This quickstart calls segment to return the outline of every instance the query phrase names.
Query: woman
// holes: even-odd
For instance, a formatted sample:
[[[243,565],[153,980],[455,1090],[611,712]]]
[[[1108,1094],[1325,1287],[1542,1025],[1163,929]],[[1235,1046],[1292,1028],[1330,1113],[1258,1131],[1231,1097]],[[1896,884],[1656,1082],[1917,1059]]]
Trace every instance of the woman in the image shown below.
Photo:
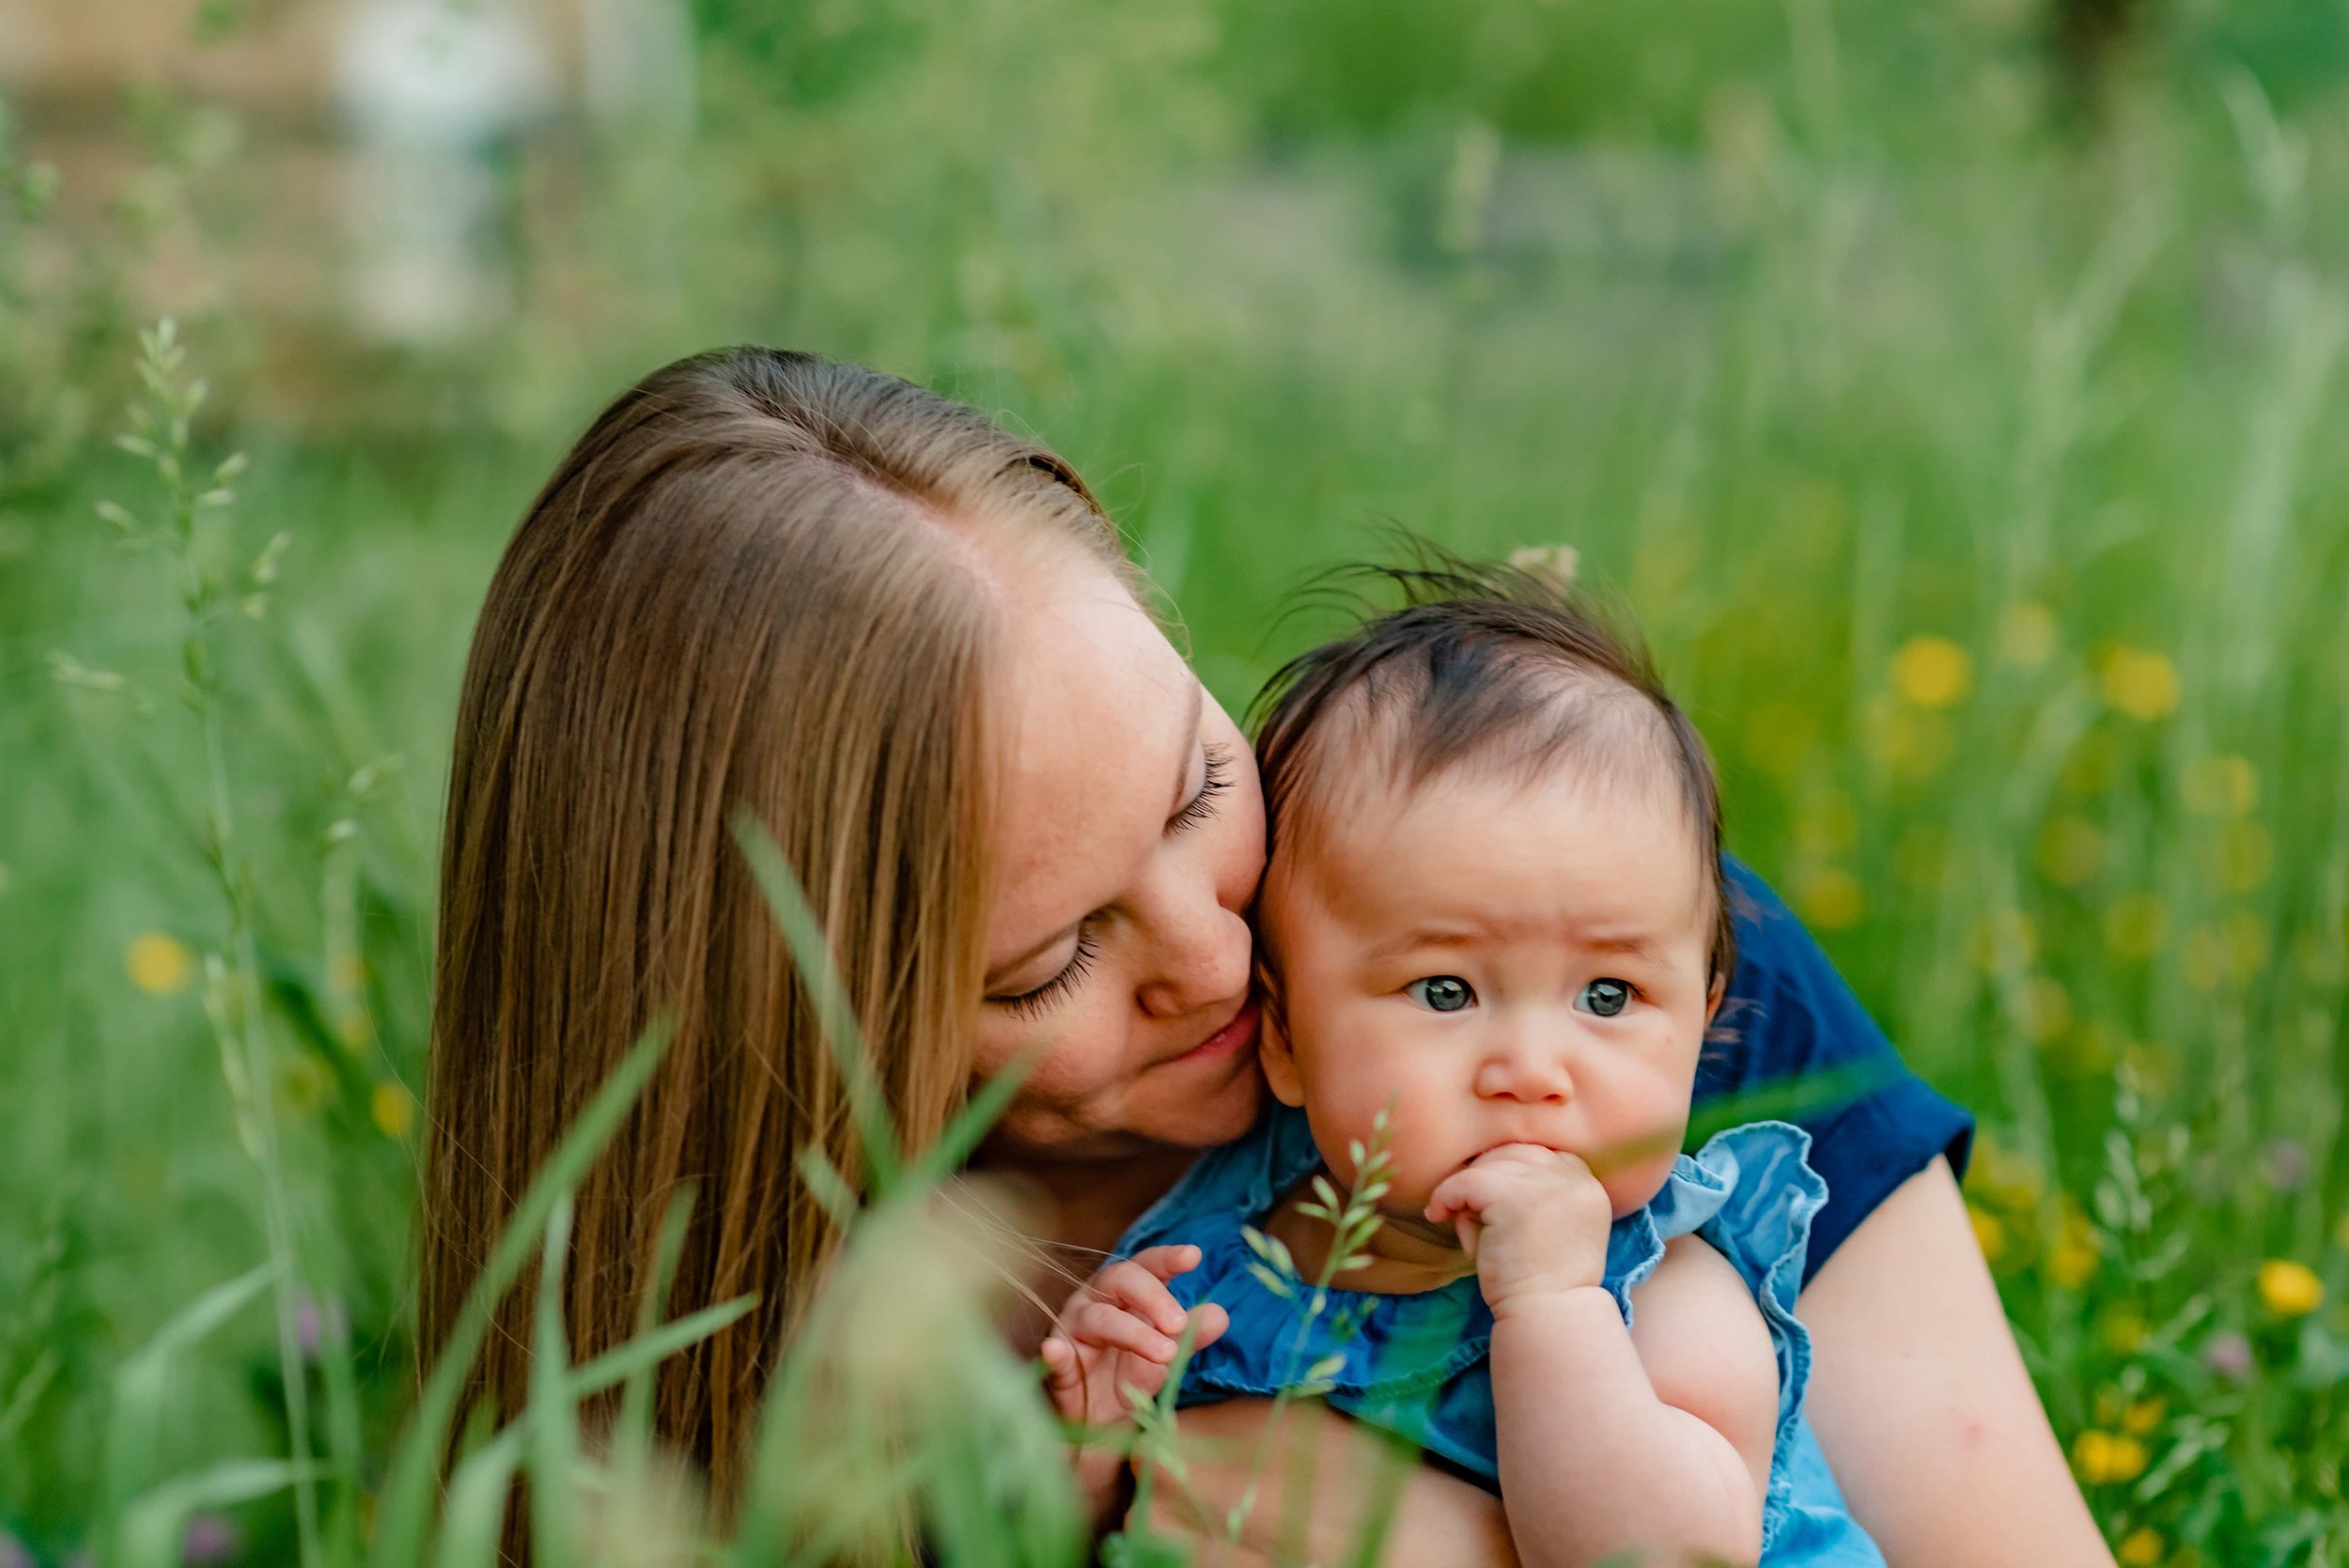
[[[810,1006],[726,827],[738,803],[756,811],[808,888],[906,1141],[933,1139],[979,1079],[1019,1060],[1028,1074],[980,1157],[1049,1193],[1062,1261],[1099,1257],[1206,1148],[1243,1131],[1258,1103],[1248,908],[1264,861],[1262,802],[1246,742],[1158,629],[1098,503],[1061,458],[909,383],[811,357],[747,348],[679,362],[624,394],[580,440],[526,515],[490,588],[467,669],[453,762],[442,890],[426,1188],[425,1343],[440,1344],[512,1200],[594,1087],[657,1010],[677,1024],[661,1073],[580,1194],[566,1312],[583,1355],[628,1337],[666,1194],[691,1181],[701,1190],[672,1298],[680,1311],[755,1290],[761,1309],[666,1370],[658,1397],[662,1432],[706,1465],[721,1501],[736,1494],[768,1358],[819,1277],[836,1234],[795,1173],[804,1149],[856,1170],[849,1117]],[[1808,1116],[1838,1203],[1819,1223],[1803,1309],[1818,1345],[1813,1421],[1857,1513],[1898,1564],[2107,1563],[2007,1332],[1943,1151],[1961,1152],[1968,1122],[1906,1073],[1799,929],[1760,885],[1733,999],[1742,1005],[1717,1091],[1838,1065],[1860,1070],[1857,1091]],[[1392,1561],[1505,1560],[1498,1509],[1485,1493],[1425,1467],[1405,1488]],[[476,1372],[509,1411],[523,1398],[528,1334],[511,1316]],[[1240,1431],[1264,1412],[1230,1405],[1187,1416],[1187,1430]],[[1356,1435],[1331,1416],[1308,1439],[1341,1446]]]

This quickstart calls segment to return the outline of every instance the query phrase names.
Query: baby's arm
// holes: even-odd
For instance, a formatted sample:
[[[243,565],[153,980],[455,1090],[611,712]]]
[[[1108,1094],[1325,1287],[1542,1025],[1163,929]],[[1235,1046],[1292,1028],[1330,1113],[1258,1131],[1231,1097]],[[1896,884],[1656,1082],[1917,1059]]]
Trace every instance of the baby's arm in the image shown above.
[[[1756,1560],[1777,1417],[1777,1365],[1766,1327],[1742,1280],[1720,1254],[1693,1236],[1675,1241],[1637,1296],[1638,1332],[1629,1330],[1603,1285],[1606,1193],[1579,1158],[1523,1144],[1491,1152],[1439,1188],[1429,1217],[1473,1219],[1481,1282],[1496,1316],[1491,1350],[1501,1483],[1513,1537],[1525,1568],[1595,1563],[1627,1548],[1749,1563]]]

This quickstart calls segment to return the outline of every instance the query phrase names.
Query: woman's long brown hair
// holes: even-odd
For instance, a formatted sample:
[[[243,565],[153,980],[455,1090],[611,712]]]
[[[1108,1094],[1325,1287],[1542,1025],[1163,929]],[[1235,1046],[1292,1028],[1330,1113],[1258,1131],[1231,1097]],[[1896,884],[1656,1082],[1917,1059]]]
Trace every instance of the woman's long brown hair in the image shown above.
[[[579,1191],[565,1304],[574,1355],[583,1359],[629,1337],[645,1293],[662,1211],[685,1183],[699,1190],[670,1300],[679,1312],[755,1291],[759,1310],[664,1367],[658,1383],[658,1430],[707,1470],[720,1508],[735,1501],[767,1373],[835,1243],[834,1228],[796,1175],[800,1152],[817,1148],[851,1174],[860,1164],[843,1088],[786,951],[728,829],[738,807],[754,811],[795,869],[821,923],[906,1145],[925,1145],[963,1103],[985,959],[992,672],[1002,611],[999,571],[1054,541],[1119,566],[1115,533],[1068,465],[969,410],[901,380],[803,354],[738,348],[667,365],[618,397],[579,440],[526,513],[489,588],[465,672],[451,771],[441,887],[421,1227],[423,1351],[437,1354],[516,1200],[588,1096],[657,1015],[676,1029],[658,1076]],[[531,1308],[525,1289],[505,1302],[473,1378],[508,1418],[525,1401]]]

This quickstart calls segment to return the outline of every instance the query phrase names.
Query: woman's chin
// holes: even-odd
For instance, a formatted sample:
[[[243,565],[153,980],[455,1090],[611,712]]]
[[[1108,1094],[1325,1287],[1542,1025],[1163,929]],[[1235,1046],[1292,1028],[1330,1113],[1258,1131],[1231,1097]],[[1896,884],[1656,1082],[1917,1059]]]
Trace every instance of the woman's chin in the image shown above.
[[[1156,1072],[1170,1080],[1165,1089],[1174,1090],[1161,1103],[1155,1141],[1180,1147],[1205,1148],[1232,1141],[1245,1135],[1253,1125],[1266,1090],[1253,1051],[1247,1054],[1211,1064],[1219,1070],[1211,1074],[1194,1067],[1183,1059],[1165,1064]],[[1183,1081],[1179,1090],[1173,1086],[1178,1073]]]

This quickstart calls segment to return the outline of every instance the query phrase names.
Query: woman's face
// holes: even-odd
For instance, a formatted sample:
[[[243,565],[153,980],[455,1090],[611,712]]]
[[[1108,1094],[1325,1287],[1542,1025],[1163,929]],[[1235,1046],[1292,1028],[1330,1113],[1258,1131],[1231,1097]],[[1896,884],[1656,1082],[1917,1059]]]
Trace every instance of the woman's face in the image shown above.
[[[1171,1146],[1199,1148],[1237,1137],[1252,1122],[1260,1095],[1248,908],[1265,863],[1265,832],[1259,778],[1245,738],[1126,588],[1097,562],[1073,560],[1020,582],[1011,613],[1007,761],[996,840],[1001,882],[990,923],[977,1061],[982,1077],[1026,1061],[1029,1074],[989,1141],[995,1156],[1018,1163],[1127,1157]]]

